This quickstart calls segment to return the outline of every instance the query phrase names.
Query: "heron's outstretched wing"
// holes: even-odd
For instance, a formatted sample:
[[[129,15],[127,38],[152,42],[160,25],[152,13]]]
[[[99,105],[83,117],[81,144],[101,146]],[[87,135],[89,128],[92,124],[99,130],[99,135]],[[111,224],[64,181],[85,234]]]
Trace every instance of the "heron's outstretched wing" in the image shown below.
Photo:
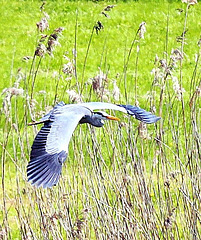
[[[32,182],[32,185],[47,187],[51,187],[55,185],[58,181],[61,174],[62,165],[66,159],[68,151],[68,145],[74,130],[82,117],[86,115],[90,115],[91,111],[84,107],[76,105],[69,106],[67,110],[63,107],[59,107],[55,109],[44,120],[44,125],[39,132],[36,137],[33,143],[31,152],[30,161],[27,167],[27,172],[28,180]]]
[[[118,105],[110,103],[100,102],[91,102],[87,103],[82,103],[78,105],[84,106],[88,108],[92,111],[96,109],[108,109],[120,111],[128,114],[135,117],[136,119],[146,123],[149,124],[157,122],[160,118],[145,110],[141,108],[135,106],[129,105]]]

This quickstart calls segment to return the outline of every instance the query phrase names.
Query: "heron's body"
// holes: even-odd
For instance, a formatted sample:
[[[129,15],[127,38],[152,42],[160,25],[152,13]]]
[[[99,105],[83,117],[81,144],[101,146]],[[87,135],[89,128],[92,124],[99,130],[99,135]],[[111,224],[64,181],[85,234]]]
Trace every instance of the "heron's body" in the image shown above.
[[[147,123],[153,123],[159,120],[160,118],[140,108],[130,105],[117,105],[109,103],[95,102],[76,104],[70,104],[66,105],[62,102],[59,102],[49,113],[43,117],[39,123],[45,123],[37,135],[33,143],[31,152],[30,161],[27,168],[27,172],[28,180],[31,181],[33,185],[47,187],[52,187],[57,183],[61,174],[62,166],[67,157],[69,142],[75,129],[78,124],[88,123],[96,127],[102,127],[104,124],[104,120],[120,120],[117,118],[109,115],[103,112],[92,112],[96,109],[111,109],[123,112],[133,116],[140,121]]]

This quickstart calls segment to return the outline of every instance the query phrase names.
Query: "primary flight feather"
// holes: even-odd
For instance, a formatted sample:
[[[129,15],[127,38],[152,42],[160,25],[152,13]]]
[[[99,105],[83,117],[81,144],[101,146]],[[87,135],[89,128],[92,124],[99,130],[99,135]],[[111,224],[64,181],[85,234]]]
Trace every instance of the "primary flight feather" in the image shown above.
[[[76,104],[65,104],[64,102],[60,102],[46,115],[40,121],[28,125],[32,125],[41,123],[45,124],[43,126],[36,136],[32,146],[30,157],[30,161],[27,167],[27,176],[29,181],[34,185],[38,187],[42,186],[43,188],[55,186],[59,180],[61,173],[63,164],[67,157],[69,142],[75,129],[78,124],[88,123],[96,127],[102,127],[104,124],[104,120],[121,120],[116,117],[111,116],[104,112],[92,112],[96,109],[108,109],[120,111],[128,114],[145,123],[149,124],[157,122],[160,118],[138,107],[130,105],[119,105],[101,102],[92,102]]]

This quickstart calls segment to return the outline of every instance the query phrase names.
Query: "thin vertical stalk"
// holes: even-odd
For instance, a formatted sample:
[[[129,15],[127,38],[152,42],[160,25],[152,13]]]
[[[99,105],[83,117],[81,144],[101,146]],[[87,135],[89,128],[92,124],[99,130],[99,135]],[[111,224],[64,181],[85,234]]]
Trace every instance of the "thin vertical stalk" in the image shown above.
[[[95,30],[94,25],[90,36],[90,38],[88,44],[86,53],[84,61],[82,74],[81,83],[81,93],[80,93],[81,95],[84,89],[84,77],[86,66],[87,60],[89,53],[89,51],[91,44],[94,32],[94,28]]]

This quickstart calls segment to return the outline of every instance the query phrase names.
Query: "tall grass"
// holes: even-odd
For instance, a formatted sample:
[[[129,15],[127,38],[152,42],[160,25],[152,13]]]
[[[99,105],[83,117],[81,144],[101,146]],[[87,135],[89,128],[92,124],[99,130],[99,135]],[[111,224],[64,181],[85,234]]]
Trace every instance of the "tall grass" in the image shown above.
[[[5,239],[201,239],[200,190],[201,179],[200,104],[200,47],[199,34],[195,30],[199,25],[199,5],[191,6],[179,3],[144,3],[140,1],[136,3],[119,3],[110,11],[103,12],[110,15],[109,19],[99,13],[106,7],[105,2],[95,3],[81,2],[79,10],[76,9],[77,3],[69,3],[61,7],[61,3],[55,3],[54,9],[66,14],[69,21],[67,26],[64,17],[57,17],[53,10],[49,26],[43,33],[48,35],[41,37],[40,29],[31,31],[33,41],[27,45],[29,60],[25,57],[21,69],[16,70],[17,60],[13,51],[10,80],[5,81],[7,89],[2,89],[1,130],[1,212],[0,238]],[[103,129],[96,129],[88,125],[78,126],[70,142],[68,155],[59,184],[51,189],[38,189],[27,183],[26,170],[32,142],[39,128],[35,126],[28,127],[28,123],[39,118],[61,99],[68,103],[79,101],[103,101],[136,104],[161,116],[160,122],[154,125],[147,126],[117,112],[113,113],[122,119],[122,123],[107,122]],[[60,45],[56,44],[45,53],[41,44],[48,45],[48,41],[53,40],[50,36],[57,27],[67,27],[68,32],[57,33]],[[38,10],[36,22],[44,15],[43,11],[51,12],[48,8],[53,9],[53,5],[49,3]],[[99,18],[105,29],[97,29]],[[147,31],[142,33],[142,24],[145,20]],[[132,26],[131,21],[138,18],[142,20]],[[113,93],[119,89],[120,95]],[[20,7],[24,10],[25,2]],[[113,79],[118,86],[113,86]],[[175,24],[175,17],[179,22]],[[151,12],[151,17],[146,17]]]

